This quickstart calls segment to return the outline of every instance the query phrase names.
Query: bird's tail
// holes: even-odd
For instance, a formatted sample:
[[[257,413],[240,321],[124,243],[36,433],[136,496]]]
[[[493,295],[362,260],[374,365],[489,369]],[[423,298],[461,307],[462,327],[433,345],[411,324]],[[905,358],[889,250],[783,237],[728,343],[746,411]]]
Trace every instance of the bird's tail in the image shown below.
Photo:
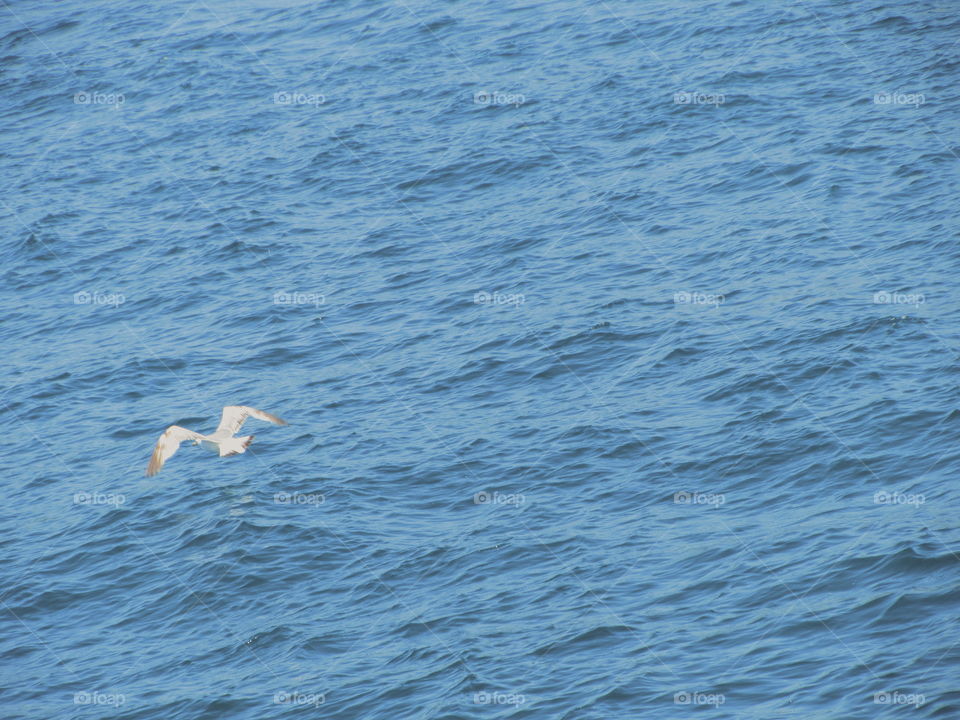
[[[234,437],[221,442],[219,448],[219,453],[221,457],[234,455],[235,454],[244,453],[247,448],[252,442],[254,435]]]

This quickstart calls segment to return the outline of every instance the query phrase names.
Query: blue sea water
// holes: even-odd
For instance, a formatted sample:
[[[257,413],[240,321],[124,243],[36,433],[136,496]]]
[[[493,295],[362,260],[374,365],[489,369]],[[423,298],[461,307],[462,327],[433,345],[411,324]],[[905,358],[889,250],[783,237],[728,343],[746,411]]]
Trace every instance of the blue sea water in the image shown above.
[[[0,178],[3,501],[0,505],[0,718],[210,718],[820,718],[960,718],[960,491],[958,169],[960,26],[956,3],[719,0],[715,2],[343,0],[296,3],[174,0],[162,3],[5,0],[0,8]],[[247,404],[281,415],[289,427],[247,422],[257,437],[248,453],[223,459],[185,445],[153,479],[142,474],[157,436],[171,423],[211,432],[226,404]]]

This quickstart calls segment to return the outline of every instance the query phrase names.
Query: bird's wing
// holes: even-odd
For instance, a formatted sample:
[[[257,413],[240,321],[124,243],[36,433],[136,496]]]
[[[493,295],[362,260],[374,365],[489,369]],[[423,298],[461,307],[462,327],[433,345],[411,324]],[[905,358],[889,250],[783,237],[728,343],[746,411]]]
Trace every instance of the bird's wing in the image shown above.
[[[205,436],[182,427],[173,425],[169,427],[158,439],[146,471],[147,477],[157,474],[167,460],[174,455],[179,448],[182,441],[187,440],[201,440]]]
[[[213,436],[218,437],[229,437],[238,432],[245,420],[249,417],[282,425],[288,425],[285,421],[269,413],[247,406],[225,406],[223,410],[220,423]]]

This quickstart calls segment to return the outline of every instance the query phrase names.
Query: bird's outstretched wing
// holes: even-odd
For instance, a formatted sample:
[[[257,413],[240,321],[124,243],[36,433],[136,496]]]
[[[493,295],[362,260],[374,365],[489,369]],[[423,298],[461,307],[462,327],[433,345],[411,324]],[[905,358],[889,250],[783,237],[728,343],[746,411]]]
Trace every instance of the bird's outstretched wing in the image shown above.
[[[280,425],[288,425],[285,421],[269,413],[247,406],[225,406],[223,410],[220,423],[213,436],[218,438],[229,437],[237,433],[248,417],[270,422]]]
[[[146,475],[151,476],[157,474],[167,460],[174,455],[179,448],[182,441],[187,440],[202,440],[204,436],[195,432],[179,426],[174,425],[167,428],[158,440],[147,468]]]

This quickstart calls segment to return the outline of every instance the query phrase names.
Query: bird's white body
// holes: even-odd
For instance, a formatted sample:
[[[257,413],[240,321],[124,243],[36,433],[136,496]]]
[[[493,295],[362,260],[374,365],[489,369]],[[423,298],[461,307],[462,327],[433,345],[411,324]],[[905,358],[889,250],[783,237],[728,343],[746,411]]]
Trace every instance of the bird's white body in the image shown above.
[[[254,436],[250,435],[239,437],[232,437],[221,440],[214,439],[212,436],[206,436],[201,440],[195,441],[195,444],[199,444],[202,448],[217,453],[222,457],[240,453],[244,453]]]
[[[235,434],[240,428],[248,416],[280,425],[287,425],[285,421],[269,413],[246,406],[225,406],[223,410],[220,423],[216,431],[208,436],[175,425],[168,427],[158,440],[145,473],[149,476],[155,475],[169,458],[178,450],[181,443],[186,440],[192,440],[194,444],[217,453],[222,457],[244,453],[254,438],[253,435],[236,437]]]

